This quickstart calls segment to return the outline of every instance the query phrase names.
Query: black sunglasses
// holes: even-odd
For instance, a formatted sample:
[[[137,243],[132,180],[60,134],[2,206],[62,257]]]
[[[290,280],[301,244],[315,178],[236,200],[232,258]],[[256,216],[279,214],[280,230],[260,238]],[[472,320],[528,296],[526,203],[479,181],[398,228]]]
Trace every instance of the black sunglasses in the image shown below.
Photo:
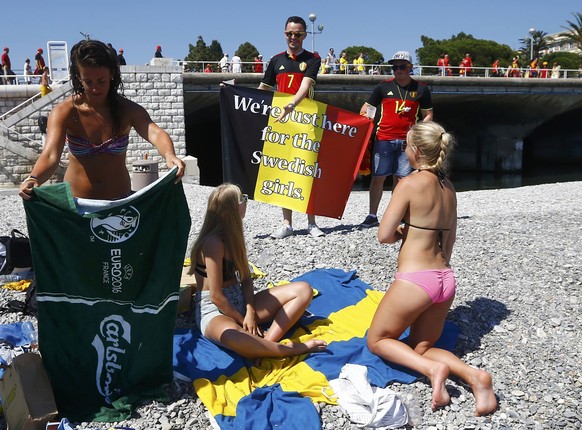
[[[285,34],[288,38],[292,38],[292,37],[296,38],[300,38],[305,34],[307,33],[303,32],[285,32]]]
[[[403,142],[401,145],[401,151],[405,151],[407,147],[407,142]]]
[[[399,65],[392,65],[392,69],[395,71],[400,70],[406,70],[408,66],[407,64],[403,64]]]

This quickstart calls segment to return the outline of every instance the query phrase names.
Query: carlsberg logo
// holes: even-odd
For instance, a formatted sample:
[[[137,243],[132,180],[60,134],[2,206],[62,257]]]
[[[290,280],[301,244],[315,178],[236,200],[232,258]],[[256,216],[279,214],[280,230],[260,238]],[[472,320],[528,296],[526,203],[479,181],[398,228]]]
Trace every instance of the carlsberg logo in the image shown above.
[[[123,357],[126,353],[127,349],[131,343],[131,326],[121,315],[110,315],[101,322],[99,328],[99,333],[96,334],[92,342],[97,354],[96,379],[96,386],[99,392],[103,397],[107,404],[111,404],[116,398],[120,396],[120,391],[118,379],[122,369]]]

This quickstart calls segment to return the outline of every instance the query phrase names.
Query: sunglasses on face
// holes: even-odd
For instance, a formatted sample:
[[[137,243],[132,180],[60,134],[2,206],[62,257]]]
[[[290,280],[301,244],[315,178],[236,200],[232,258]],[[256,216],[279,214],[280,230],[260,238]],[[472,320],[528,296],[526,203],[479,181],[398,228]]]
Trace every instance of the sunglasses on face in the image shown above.
[[[404,151],[405,151],[408,145],[407,142],[403,142],[401,145],[401,150]]]
[[[401,64],[399,65],[392,65],[393,72],[394,71],[401,70],[405,70],[409,67],[408,66],[407,64]]]
[[[239,202],[239,204],[247,203],[248,202],[248,198],[249,198],[247,194],[242,194],[241,199]]]
[[[307,34],[304,32],[285,32],[285,35],[289,38],[300,38],[305,34]]]

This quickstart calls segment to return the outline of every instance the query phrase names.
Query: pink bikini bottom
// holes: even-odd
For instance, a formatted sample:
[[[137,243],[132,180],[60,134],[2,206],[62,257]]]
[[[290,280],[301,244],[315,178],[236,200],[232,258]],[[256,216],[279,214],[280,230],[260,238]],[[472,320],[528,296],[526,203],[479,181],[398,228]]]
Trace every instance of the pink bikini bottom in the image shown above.
[[[408,281],[418,286],[427,292],[434,304],[444,302],[454,296],[456,289],[456,283],[453,270],[451,269],[432,269],[413,272],[396,272],[395,279]]]

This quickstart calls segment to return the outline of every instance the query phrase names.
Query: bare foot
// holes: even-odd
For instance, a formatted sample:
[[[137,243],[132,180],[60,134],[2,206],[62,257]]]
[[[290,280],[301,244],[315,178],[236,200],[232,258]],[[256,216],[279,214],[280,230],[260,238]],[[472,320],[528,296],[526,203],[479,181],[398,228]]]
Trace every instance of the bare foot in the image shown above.
[[[321,352],[326,350],[327,348],[327,344],[325,341],[321,340],[309,340],[304,343],[304,344],[307,348],[306,352]]]
[[[286,352],[281,356],[288,357],[306,354],[314,352],[321,352],[327,350],[327,345],[326,341],[313,339],[307,341],[303,343],[297,343],[291,342],[287,340],[283,340],[281,343],[284,347],[288,348]]]
[[[451,370],[447,364],[438,362],[431,374],[430,379],[433,391],[432,394],[432,400],[431,406],[433,411],[450,403],[450,396],[446,388],[445,383]]]
[[[470,383],[471,388],[476,401],[476,416],[481,416],[489,414],[493,412],[497,409],[497,400],[493,391],[491,374],[483,370],[476,370],[475,376]]]

